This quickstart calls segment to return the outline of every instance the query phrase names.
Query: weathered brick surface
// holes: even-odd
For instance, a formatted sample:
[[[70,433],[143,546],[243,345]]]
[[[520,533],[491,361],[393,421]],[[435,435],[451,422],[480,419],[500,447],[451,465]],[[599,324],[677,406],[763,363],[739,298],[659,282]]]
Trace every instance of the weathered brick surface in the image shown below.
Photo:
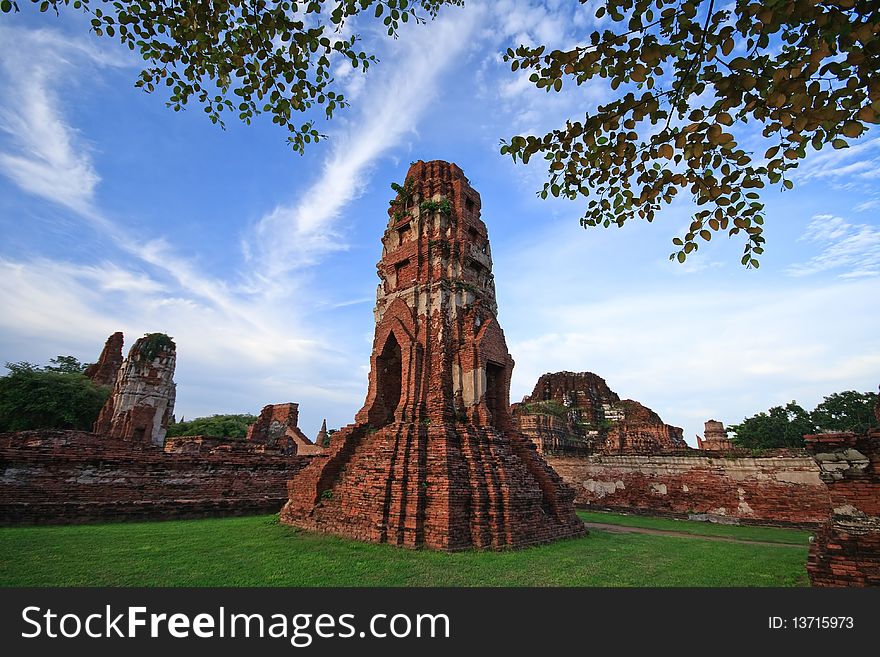
[[[256,422],[250,425],[247,430],[246,439],[250,443],[263,445],[267,449],[277,449],[286,454],[315,455],[323,451],[321,446],[310,441],[298,427],[298,403],[285,403],[283,404],[271,404],[264,407]]]
[[[864,434],[841,433],[805,436],[807,448],[817,462],[822,480],[827,484],[831,499],[831,515],[822,527],[811,545],[807,568],[813,586],[880,586],[880,428]]]
[[[827,518],[830,500],[828,490],[819,477],[819,469],[806,452],[788,449],[773,456],[754,458],[745,456],[730,458],[721,454],[711,455],[684,452],[678,455],[635,455],[627,456],[601,455],[579,458],[548,457],[548,462],[576,492],[575,502],[577,506],[626,512],[680,517],[703,516],[722,521],[812,526],[822,523]]]
[[[681,428],[665,424],[655,412],[636,401],[620,398],[600,376],[590,372],[564,372],[542,374],[530,395],[511,407],[513,417],[519,429],[533,441],[541,454],[568,455],[583,455],[595,453],[621,454],[654,453],[688,449]]]
[[[371,541],[448,550],[521,546],[582,534],[585,530],[572,508],[573,495],[514,425],[509,413],[509,385],[513,363],[498,322],[490,252],[485,225],[480,218],[480,198],[456,165],[437,161],[413,163],[407,175],[407,184],[392,204],[389,223],[384,235],[375,313],[376,325],[367,398],[354,423],[333,434],[330,447],[289,483],[289,500],[282,513],[282,521],[305,528]]]
[[[209,439],[210,448],[195,439],[176,439],[178,448],[190,440],[199,448],[176,454],[147,444],[110,440],[90,433],[71,431],[28,431],[0,434],[0,524],[49,523],[70,523],[158,518],[178,518],[270,512],[277,512],[287,499],[286,486],[288,479],[308,462],[309,457],[275,455],[256,453],[241,441],[233,441],[224,447],[221,439]]]
[[[112,392],[106,401],[93,428],[94,432],[117,440],[137,442],[161,446],[164,442],[167,426],[173,414],[176,395],[176,389],[173,379],[176,362],[176,347],[169,339],[167,345],[154,355],[146,354],[149,336],[144,336],[136,341],[119,370]]]
[[[89,378],[97,385],[104,386],[113,386],[123,362],[123,333],[115,331],[107,340],[97,362],[88,366],[84,373]]]

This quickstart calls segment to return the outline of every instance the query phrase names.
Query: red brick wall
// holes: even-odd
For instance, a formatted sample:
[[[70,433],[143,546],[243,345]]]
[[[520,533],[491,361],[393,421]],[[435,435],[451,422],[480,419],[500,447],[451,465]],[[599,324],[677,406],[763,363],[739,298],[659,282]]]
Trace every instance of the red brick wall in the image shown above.
[[[832,434],[805,436],[808,450],[817,462],[821,477],[828,487],[831,499],[831,516],[821,528],[811,546],[806,569],[814,586],[880,586],[880,430],[876,429],[866,435],[850,434]]]
[[[576,492],[575,505],[584,507],[654,515],[686,516],[703,515],[734,519],[738,522],[814,526],[826,520],[830,507],[829,491],[819,477],[818,467],[806,453],[793,452],[786,455],[757,458],[729,458],[701,455],[654,455],[567,457],[548,457],[547,461]]]
[[[277,512],[287,499],[286,482],[309,461],[308,457],[286,457],[249,452],[238,449],[196,453],[168,453],[157,447],[107,439],[90,433],[54,431],[31,431],[0,434],[0,524],[47,523],[71,523],[152,518],[173,518]]]

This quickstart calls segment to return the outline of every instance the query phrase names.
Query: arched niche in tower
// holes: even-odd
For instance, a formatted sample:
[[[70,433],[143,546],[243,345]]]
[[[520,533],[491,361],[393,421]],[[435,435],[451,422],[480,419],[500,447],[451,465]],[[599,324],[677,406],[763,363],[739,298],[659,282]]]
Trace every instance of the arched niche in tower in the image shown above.
[[[397,340],[393,331],[388,334],[384,347],[376,359],[376,399],[373,408],[373,424],[378,427],[383,426],[392,422],[401,399],[402,381],[402,354],[400,345]]]

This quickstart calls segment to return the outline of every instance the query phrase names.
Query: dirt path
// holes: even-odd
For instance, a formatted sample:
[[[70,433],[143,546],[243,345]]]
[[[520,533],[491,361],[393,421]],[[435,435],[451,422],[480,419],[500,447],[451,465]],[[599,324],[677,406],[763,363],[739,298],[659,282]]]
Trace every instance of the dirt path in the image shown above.
[[[748,544],[779,547],[807,547],[801,544],[791,543],[780,543],[767,541],[744,539],[732,537],[706,535],[689,533],[671,530],[664,530],[584,521],[584,523],[588,528],[617,533],[636,533],[699,539],[714,541]]]

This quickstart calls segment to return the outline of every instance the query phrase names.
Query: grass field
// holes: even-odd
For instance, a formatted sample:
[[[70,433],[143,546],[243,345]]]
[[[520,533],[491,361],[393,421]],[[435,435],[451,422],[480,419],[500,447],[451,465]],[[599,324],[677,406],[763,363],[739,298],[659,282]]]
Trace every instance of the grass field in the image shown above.
[[[496,552],[441,553],[425,550],[414,551],[307,533],[278,524],[274,516],[76,526],[0,528],[0,586],[528,586],[807,586],[805,567],[808,533],[784,530],[754,533],[758,528],[723,527],[701,523],[582,513],[584,520],[621,524],[637,522],[671,523],[674,530],[695,534],[682,537],[614,533],[595,529],[585,537],[527,549]],[[705,540],[698,535],[721,531],[729,537],[784,543],[788,545],[773,546]]]
[[[656,529],[702,536],[713,536],[755,541],[808,546],[811,532],[763,526],[740,526],[641,516],[579,510],[578,514],[584,521],[650,529]]]

